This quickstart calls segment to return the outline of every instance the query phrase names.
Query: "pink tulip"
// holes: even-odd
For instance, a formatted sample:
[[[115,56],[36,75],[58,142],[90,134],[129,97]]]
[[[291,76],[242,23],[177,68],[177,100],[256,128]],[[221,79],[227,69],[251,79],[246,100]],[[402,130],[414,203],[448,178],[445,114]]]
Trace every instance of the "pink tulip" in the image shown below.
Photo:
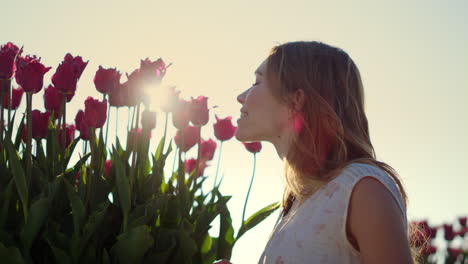
[[[260,142],[256,142],[246,143],[242,142],[242,143],[247,150],[252,153],[257,153],[261,151],[262,146]]]
[[[202,139],[200,145],[200,156],[202,160],[207,160],[205,161],[212,160],[217,146],[216,142],[211,139],[210,139],[206,141]]]
[[[233,126],[232,123],[231,118],[230,116],[223,119],[218,118],[215,114],[215,117],[217,122],[213,125],[215,137],[219,140],[221,141],[225,141],[230,139],[234,136],[237,129],[237,127]]]
[[[188,126],[190,119],[189,113],[190,109],[190,103],[187,101],[183,99],[179,99],[178,103],[176,105],[172,115],[173,119],[173,126],[180,130],[185,128]]]
[[[203,126],[207,124],[209,119],[209,110],[207,106],[207,101],[208,97],[200,96],[195,99],[192,98],[192,99],[190,103],[190,107],[189,114],[190,120],[194,126]]]
[[[190,149],[197,143],[200,136],[198,127],[188,126],[182,130],[178,130],[175,135],[174,140],[176,144],[180,149],[182,152],[186,152]],[[181,134],[183,131],[183,139],[181,138]]]

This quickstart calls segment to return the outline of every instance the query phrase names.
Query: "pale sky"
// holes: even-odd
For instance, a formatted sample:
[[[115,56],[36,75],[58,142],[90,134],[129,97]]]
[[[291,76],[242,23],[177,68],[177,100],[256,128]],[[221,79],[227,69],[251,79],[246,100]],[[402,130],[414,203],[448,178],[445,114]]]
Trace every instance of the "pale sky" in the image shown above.
[[[153,60],[161,57],[167,62],[173,63],[164,80],[164,85],[176,85],[184,97],[203,95],[209,97],[209,106],[220,106],[211,111],[211,123],[201,132],[205,138],[214,137],[212,126],[215,112],[219,117],[232,116],[234,121],[239,117],[240,104],[236,103],[236,96],[254,83],[254,71],[276,44],[298,40],[318,40],[344,49],[355,61],[361,73],[366,97],[366,111],[370,126],[370,133],[378,158],[394,167],[401,176],[409,196],[408,220],[429,219],[429,224],[451,223],[459,216],[468,214],[468,78],[468,1],[461,1],[327,1],[90,1],[18,1],[2,1],[0,45],[10,41],[24,48],[24,53],[40,56],[45,65],[54,67],[46,76],[45,85],[50,84],[50,77],[67,52],[81,56],[89,62],[78,85],[77,95],[67,107],[68,120],[72,120],[88,95],[101,97],[95,90],[92,80],[98,66],[116,67],[123,72],[130,72],[139,66],[140,59],[148,57]],[[220,170],[226,174],[221,191],[226,195],[234,195],[229,204],[236,231],[239,227],[243,204],[252,168],[251,155],[234,139],[224,145]],[[264,142],[262,152],[258,154],[257,173],[247,211],[249,215],[266,205],[281,199],[283,187],[282,164],[271,144]],[[237,263],[257,263],[278,215],[274,215],[244,236],[234,248],[232,262]],[[158,127],[152,137],[161,137],[164,121],[162,115],[158,115]],[[43,110],[42,92],[33,99],[34,107]],[[214,179],[216,161],[205,172]],[[127,117],[124,109],[120,119]],[[157,87],[153,97],[158,98]],[[189,152],[188,156],[194,156],[196,152]],[[207,180],[208,187],[213,181]]]

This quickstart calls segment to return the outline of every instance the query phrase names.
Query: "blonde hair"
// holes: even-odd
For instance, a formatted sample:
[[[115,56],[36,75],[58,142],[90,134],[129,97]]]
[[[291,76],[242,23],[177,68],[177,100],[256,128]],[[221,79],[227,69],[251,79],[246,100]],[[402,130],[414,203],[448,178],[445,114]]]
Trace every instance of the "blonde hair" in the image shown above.
[[[400,178],[396,171],[386,163],[377,161],[374,149],[369,136],[368,122],[364,109],[364,92],[359,70],[354,62],[346,52],[339,48],[315,41],[300,41],[286,43],[273,48],[267,59],[266,76],[268,84],[274,96],[281,102],[287,105],[292,112],[296,134],[293,138],[289,151],[285,159],[285,174],[286,184],[282,205],[284,214],[288,213],[293,201],[297,199],[302,202],[330,180],[339,175],[343,168],[352,163],[359,162],[377,166],[387,172],[397,183],[406,207],[408,203],[407,194]],[[297,90],[304,90],[304,104],[300,106],[295,105],[294,96]]]

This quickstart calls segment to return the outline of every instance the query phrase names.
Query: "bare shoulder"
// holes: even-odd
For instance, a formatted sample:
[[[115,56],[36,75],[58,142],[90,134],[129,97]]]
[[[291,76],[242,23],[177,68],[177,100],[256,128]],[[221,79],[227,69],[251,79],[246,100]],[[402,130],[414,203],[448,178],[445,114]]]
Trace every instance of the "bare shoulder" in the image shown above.
[[[352,237],[356,240],[364,263],[412,263],[410,250],[405,227],[405,218],[390,191],[378,180],[370,176],[366,176],[359,181],[355,186],[351,195],[349,207],[348,211],[347,224]]]

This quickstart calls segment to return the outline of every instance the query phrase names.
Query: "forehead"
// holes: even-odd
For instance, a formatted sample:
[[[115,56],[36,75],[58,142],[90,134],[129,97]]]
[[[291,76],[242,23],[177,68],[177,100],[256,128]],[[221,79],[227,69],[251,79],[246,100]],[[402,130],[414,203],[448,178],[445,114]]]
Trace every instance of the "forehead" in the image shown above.
[[[266,65],[267,61],[265,59],[258,67],[255,72],[256,74],[263,75],[265,73],[266,69]]]

